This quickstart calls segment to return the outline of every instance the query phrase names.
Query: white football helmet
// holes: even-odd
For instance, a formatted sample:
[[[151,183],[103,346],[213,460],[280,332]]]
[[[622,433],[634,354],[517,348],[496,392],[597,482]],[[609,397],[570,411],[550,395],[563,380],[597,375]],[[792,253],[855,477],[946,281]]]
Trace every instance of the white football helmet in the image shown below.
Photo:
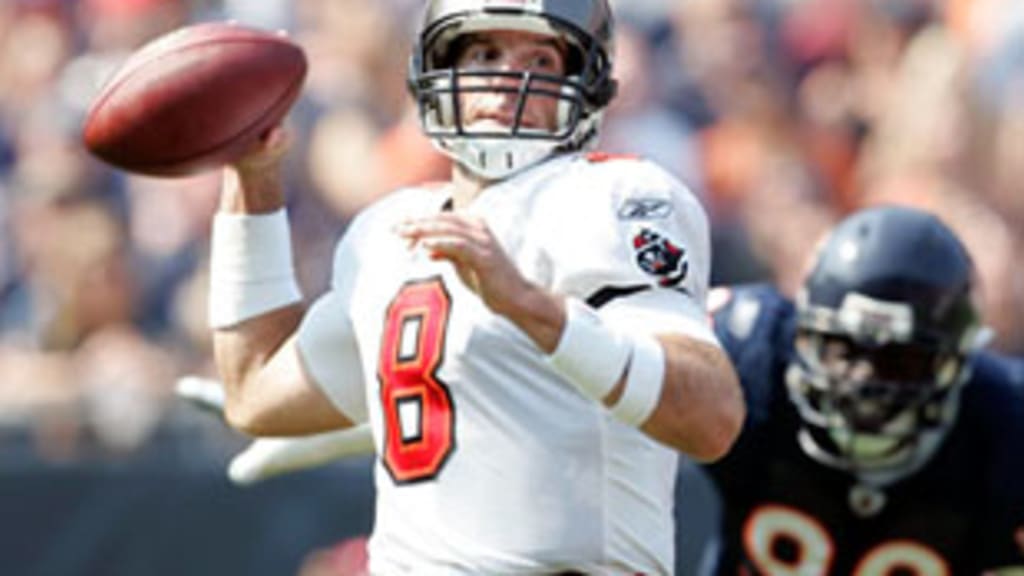
[[[408,75],[408,86],[417,103],[424,131],[437,147],[469,170],[486,180],[503,179],[555,153],[584,149],[593,144],[599,127],[602,111],[615,95],[616,83],[611,74],[613,19],[607,0],[430,0],[427,4],[425,18],[412,53]],[[461,39],[490,31],[523,31],[560,38],[569,49],[566,77],[528,72],[489,70],[459,70],[454,67]],[[518,96],[517,111],[511,126],[479,128],[465,125],[458,96],[471,92],[510,93]],[[558,99],[557,126],[552,132],[522,126],[522,112],[529,97]],[[516,82],[489,83],[479,79],[513,78]]]

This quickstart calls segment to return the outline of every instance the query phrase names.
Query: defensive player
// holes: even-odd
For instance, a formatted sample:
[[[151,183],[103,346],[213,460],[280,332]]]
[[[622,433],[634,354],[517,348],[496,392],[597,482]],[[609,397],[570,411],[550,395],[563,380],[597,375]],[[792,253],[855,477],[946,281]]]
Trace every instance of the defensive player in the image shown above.
[[[748,418],[739,441],[728,456],[708,468],[722,496],[723,520],[716,574],[815,575],[967,575],[1024,573],[1024,383],[1014,381],[1011,361],[980,349],[986,339],[972,300],[972,264],[964,248],[950,230],[933,216],[904,208],[884,207],[858,212],[841,223],[826,240],[795,303],[785,300],[772,287],[755,286],[732,290],[724,307],[714,314],[715,329],[739,371],[748,407]]]
[[[376,450],[376,519],[369,549],[373,573],[518,574],[581,572],[596,574],[669,574],[673,563],[673,490],[679,449],[700,460],[715,460],[728,450],[740,430],[744,410],[736,375],[706,320],[709,249],[706,215],[689,190],[650,162],[589,154],[604,108],[616,92],[611,70],[612,17],[606,0],[434,0],[429,2],[411,61],[409,83],[428,136],[455,160],[451,181],[441,186],[401,190],[364,211],[351,223],[335,254],[332,289],[305,313],[294,280],[279,166],[288,144],[280,131],[226,172],[220,212],[214,222],[210,309],[218,366],[226,388],[226,415],[233,426],[255,435],[301,435],[369,422]]]

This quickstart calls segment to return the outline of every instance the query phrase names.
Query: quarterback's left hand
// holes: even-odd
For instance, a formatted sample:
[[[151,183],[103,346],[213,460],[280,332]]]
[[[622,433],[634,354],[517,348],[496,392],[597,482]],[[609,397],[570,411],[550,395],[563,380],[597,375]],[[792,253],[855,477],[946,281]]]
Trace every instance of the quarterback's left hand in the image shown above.
[[[446,212],[428,218],[409,220],[399,225],[396,231],[414,247],[419,246],[428,251],[431,259],[448,261],[453,264],[462,282],[482,299],[484,303],[492,312],[504,316],[520,327],[546,352],[552,352],[557,345],[565,315],[563,302],[560,298],[524,278],[499,243],[486,223],[480,218],[456,213]]]
[[[454,213],[443,213],[433,217],[407,221],[398,226],[397,232],[414,247],[419,246],[427,251],[431,259],[451,262],[465,285],[478,295],[491,310],[499,314],[511,307],[515,296],[527,283],[517,270],[482,219]]]

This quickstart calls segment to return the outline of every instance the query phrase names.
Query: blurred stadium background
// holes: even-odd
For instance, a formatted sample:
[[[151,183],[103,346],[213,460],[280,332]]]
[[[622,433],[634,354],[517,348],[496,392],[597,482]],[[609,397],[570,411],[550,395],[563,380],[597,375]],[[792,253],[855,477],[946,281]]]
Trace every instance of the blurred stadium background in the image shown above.
[[[330,576],[344,574],[354,554],[337,543],[368,531],[373,509],[368,461],[354,461],[240,490],[227,484],[223,466],[246,441],[173,397],[173,384],[179,374],[213,374],[205,318],[207,234],[219,180],[217,173],[181,180],[157,180],[116,174],[88,157],[78,142],[79,124],[93,94],[128,53],[152,37],[193,21],[226,19],[289,32],[306,48],[312,64],[307,87],[289,121],[298,136],[287,174],[301,281],[310,297],[325,289],[331,248],[350,217],[365,204],[402,184],[445,177],[448,165],[419,134],[414,111],[404,92],[405,57],[421,0],[0,0],[0,574],[21,576],[215,574]],[[978,263],[983,307],[1002,351],[1024,355],[1024,46],[1024,13],[1018,0],[623,0],[616,3],[620,22],[617,67],[623,91],[607,118],[603,149],[651,156],[685,180],[702,199],[713,221],[715,283],[769,280],[792,292],[816,237],[836,219],[862,205],[891,201],[925,207],[945,218],[964,238]],[[679,575],[696,573],[700,544],[716,518],[707,485],[686,464],[681,472]]]

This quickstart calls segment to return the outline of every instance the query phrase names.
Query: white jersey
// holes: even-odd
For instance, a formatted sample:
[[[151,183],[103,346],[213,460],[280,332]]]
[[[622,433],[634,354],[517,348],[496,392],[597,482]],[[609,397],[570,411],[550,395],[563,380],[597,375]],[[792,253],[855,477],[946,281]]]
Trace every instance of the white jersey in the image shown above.
[[[342,412],[355,421],[370,421],[378,456],[374,474],[378,494],[374,532],[369,546],[373,574],[533,574],[572,570],[595,574],[671,574],[674,560],[673,496],[678,453],[612,418],[608,411],[551,370],[539,348],[509,321],[494,314],[461,282],[450,263],[431,261],[422,250],[409,248],[393,229],[402,220],[439,213],[449,198],[447,189],[414,188],[395,192],[358,215],[336,251],[332,290],[314,304],[301,327],[299,343],[304,363],[313,377]],[[589,301],[611,323],[650,333],[681,332],[714,342],[704,310],[709,268],[707,217],[693,195],[665,172],[645,161],[577,155],[553,159],[483,191],[467,210],[483,218],[525,278],[550,290]]]

